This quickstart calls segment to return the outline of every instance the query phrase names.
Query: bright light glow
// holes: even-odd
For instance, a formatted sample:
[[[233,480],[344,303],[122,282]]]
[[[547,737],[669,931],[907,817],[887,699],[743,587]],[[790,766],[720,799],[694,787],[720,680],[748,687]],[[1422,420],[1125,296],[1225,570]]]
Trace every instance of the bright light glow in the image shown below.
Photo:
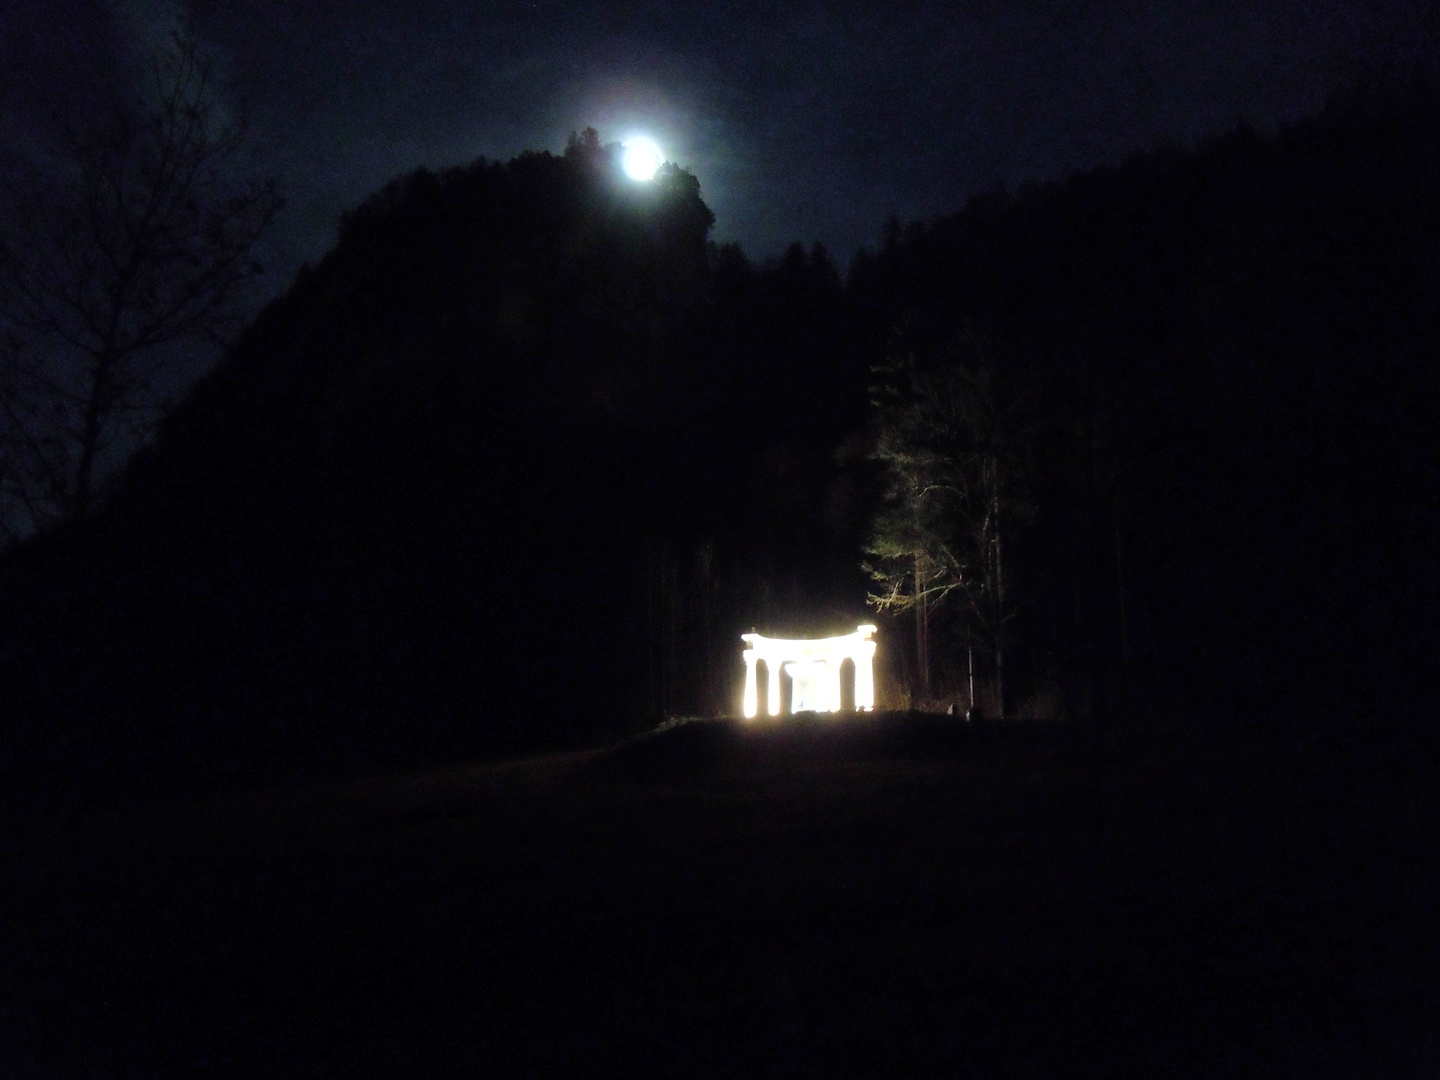
[[[662,152],[654,141],[644,136],[635,136],[625,142],[623,148],[622,166],[627,175],[637,181],[650,181],[659,167],[665,160]]]
[[[826,707],[824,690],[827,682],[827,665],[822,662],[808,661],[792,661],[783,664],[783,670],[792,678],[792,713],[834,711]]]
[[[754,718],[758,712],[757,662],[764,660],[767,671],[769,716],[779,715],[781,702],[779,673],[783,667],[792,679],[792,711],[837,712],[841,706],[840,666],[845,659],[853,660],[855,671],[855,706],[857,710],[872,711],[874,707],[873,659],[876,645],[870,638],[877,628],[867,624],[859,626],[854,634],[821,639],[774,639],[751,633],[740,635],[747,645],[743,655],[747,670],[742,709],[746,718]]]

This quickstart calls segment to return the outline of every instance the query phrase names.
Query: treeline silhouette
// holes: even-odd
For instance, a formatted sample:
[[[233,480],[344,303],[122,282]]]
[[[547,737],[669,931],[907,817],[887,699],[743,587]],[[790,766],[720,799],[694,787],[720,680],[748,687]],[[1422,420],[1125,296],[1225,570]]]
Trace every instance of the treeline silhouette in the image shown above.
[[[0,693],[7,786],[86,800],[480,753],[575,745],[631,730],[668,714],[733,710],[739,693],[738,633],[843,630],[867,616],[862,558],[883,486],[870,393],[886,361],[908,356],[919,370],[979,364],[1026,416],[1026,503],[1007,555],[1014,592],[1006,693],[1079,722],[1138,730],[1174,719],[1326,727],[1336,722],[1418,727],[1435,640],[1437,347],[1440,343],[1440,98],[1427,81],[1394,81],[1335,99],[1323,114],[1268,135],[1241,130],[1193,150],[1162,150],[1056,183],[985,195],[930,225],[888,225],[881,245],[841,274],[820,246],[757,267],[735,247],[716,247],[696,177],[668,166],[650,186],[629,183],[591,131],[565,151],[400,178],[344,219],[335,249],[260,314],[220,366],[177,408],[103,509],[12,550],[0,563]],[[963,620],[938,616],[930,641],[931,699],[961,695]],[[918,671],[911,619],[881,626],[890,705]]]
[[[1424,723],[1433,701],[1436,503],[1437,346],[1440,342],[1440,115],[1433,79],[1370,82],[1332,99],[1322,114],[1265,135],[1241,128],[1194,151],[1162,150],[1056,183],[985,196],[928,227],[891,225],[880,252],[856,261],[847,284],[852,309],[872,313],[871,353],[883,333],[921,365],[985,361],[1033,429],[1027,448],[1031,522],[1016,529],[1014,638],[1031,678],[1058,678],[1072,710],[1117,712],[1144,702],[1138,723],[1153,722],[1155,708],[1322,728],[1363,719],[1388,728]]]

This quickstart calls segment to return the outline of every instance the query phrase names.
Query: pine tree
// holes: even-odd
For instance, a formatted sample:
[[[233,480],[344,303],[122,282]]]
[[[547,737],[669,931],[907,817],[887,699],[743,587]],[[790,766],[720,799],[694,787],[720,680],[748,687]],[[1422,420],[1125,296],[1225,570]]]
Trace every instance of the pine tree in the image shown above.
[[[875,518],[864,567],[880,588],[868,598],[880,611],[914,611],[917,665],[915,693],[923,700],[931,699],[932,639],[937,618],[947,617],[987,654],[995,708],[1004,716],[1006,631],[1016,613],[1005,550],[1014,529],[1030,512],[1022,491],[1025,428],[1021,408],[999,392],[994,368],[981,361],[966,364],[953,359],[925,368],[908,352],[876,369],[874,457],[887,478],[883,503]],[[973,697],[973,655],[967,659]],[[969,341],[970,352],[978,351],[978,342]]]

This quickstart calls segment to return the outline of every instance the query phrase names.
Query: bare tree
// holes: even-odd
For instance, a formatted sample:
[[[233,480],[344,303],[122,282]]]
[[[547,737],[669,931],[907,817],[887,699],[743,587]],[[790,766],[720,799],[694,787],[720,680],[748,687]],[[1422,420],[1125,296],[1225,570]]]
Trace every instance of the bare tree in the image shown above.
[[[145,67],[140,91],[86,131],[67,124],[50,156],[26,178],[8,178],[0,189],[0,497],[7,497],[6,528],[38,529],[87,511],[115,451],[134,446],[158,416],[157,377],[186,341],[222,339],[236,324],[235,301],[243,286],[262,270],[250,253],[282,204],[274,182],[239,182],[231,176],[245,137],[245,125],[225,118],[215,99],[213,71],[183,29]]]

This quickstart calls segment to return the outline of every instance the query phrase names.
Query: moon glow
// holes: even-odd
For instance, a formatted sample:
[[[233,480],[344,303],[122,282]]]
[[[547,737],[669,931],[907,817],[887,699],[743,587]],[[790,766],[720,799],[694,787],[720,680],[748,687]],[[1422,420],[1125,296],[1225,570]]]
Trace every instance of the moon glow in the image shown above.
[[[663,154],[655,141],[643,136],[636,136],[624,141],[623,148],[622,167],[628,176],[638,181],[647,181],[653,178],[654,174],[664,160]]]

